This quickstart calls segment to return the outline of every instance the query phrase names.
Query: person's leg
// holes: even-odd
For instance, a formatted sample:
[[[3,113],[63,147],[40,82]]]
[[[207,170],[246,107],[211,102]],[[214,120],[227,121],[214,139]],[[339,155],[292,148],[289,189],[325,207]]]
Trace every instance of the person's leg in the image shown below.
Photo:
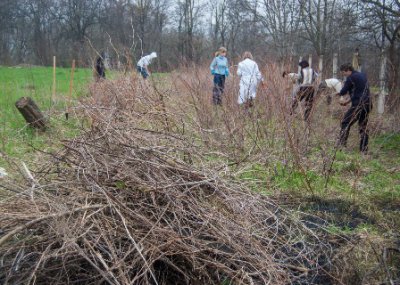
[[[222,94],[224,90],[225,76],[217,74],[215,74],[214,77],[213,99],[213,103],[217,105],[221,105],[222,103]]]
[[[305,121],[309,122],[309,118],[312,110],[314,98],[314,95],[315,89],[311,86],[307,87],[306,88],[304,91],[305,104],[304,119]]]
[[[212,100],[213,98],[213,104],[218,105],[220,101],[220,75],[216,74],[215,73],[213,81],[214,85],[213,90],[213,95]]]
[[[303,98],[303,88],[305,87],[300,87],[296,89],[296,94],[294,95],[290,114],[293,114],[295,109],[296,109],[298,104],[300,103]]]
[[[220,84],[219,89],[220,87],[220,92],[219,103],[221,106],[222,102],[222,97],[224,92],[225,84],[225,75],[221,75]]]
[[[341,124],[341,128],[339,136],[339,145],[344,147],[347,146],[347,141],[349,134],[350,129],[357,119],[356,116],[357,116],[356,107],[352,106],[351,106],[345,114],[342,120]]]
[[[360,142],[359,148],[360,152],[366,153],[368,150],[368,138],[369,140],[368,130],[367,125],[368,127],[368,118],[370,109],[369,104],[365,104],[367,105],[362,106],[358,122],[359,126]]]
[[[141,73],[142,76],[145,80],[148,76],[148,74],[146,69],[142,67],[138,66],[137,65],[137,70],[140,74]]]

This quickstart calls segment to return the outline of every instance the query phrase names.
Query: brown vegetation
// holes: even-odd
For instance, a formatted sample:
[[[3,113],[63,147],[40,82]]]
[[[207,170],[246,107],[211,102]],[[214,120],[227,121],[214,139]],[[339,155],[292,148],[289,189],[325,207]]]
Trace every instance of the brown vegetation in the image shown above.
[[[293,154],[293,163],[302,172],[310,163],[303,156],[310,147],[310,138],[326,137],[320,147],[331,145],[335,129],[322,134],[295,122],[302,121],[287,115],[287,92],[282,87],[287,84],[270,73],[266,90],[260,90],[254,110],[243,109],[236,105],[236,84],[228,84],[222,108],[211,106],[209,73],[202,69],[174,74],[175,81],[146,82],[136,77],[101,82],[91,88],[91,97],[82,101],[81,109],[85,118],[90,118],[90,126],[77,138],[64,142],[64,148],[57,153],[47,154],[31,178],[24,181],[3,180],[2,187],[18,194],[1,201],[0,211],[0,227],[4,232],[0,239],[1,270],[0,281],[7,284],[281,284],[343,284],[342,265],[335,262],[341,246],[351,246],[351,242],[338,236],[327,234],[318,223],[307,227],[299,215],[285,210],[267,196],[249,190],[248,185],[237,178],[249,161],[267,164],[271,161],[289,159],[288,152]],[[316,190],[306,178],[303,187],[312,194]],[[267,181],[262,181],[263,190],[271,190]],[[272,148],[279,143],[282,148]]]

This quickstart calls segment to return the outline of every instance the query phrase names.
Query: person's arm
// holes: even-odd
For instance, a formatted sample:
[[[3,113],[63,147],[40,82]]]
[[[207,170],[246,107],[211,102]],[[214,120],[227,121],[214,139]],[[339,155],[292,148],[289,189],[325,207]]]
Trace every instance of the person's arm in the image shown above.
[[[226,63],[225,76],[228,77],[230,73],[229,72],[229,64],[227,59],[225,58],[226,59]]]
[[[237,74],[240,78],[242,75],[242,64],[241,61],[238,65]]]
[[[303,69],[301,69],[297,76],[297,82],[298,84],[302,84],[303,82],[303,77],[304,79],[303,74]]]
[[[336,93],[338,94],[336,95],[343,96],[350,92],[352,87],[352,82],[350,78],[350,75],[346,80],[343,87],[342,88],[339,93]]]
[[[143,68],[146,69],[146,70],[149,76],[151,73],[149,69],[149,65],[143,65]]]
[[[214,68],[216,64],[216,57],[214,57],[214,59],[212,61],[210,65],[210,70],[212,72],[210,73],[214,75],[215,73],[215,69]]]
[[[259,69],[258,64],[255,64],[255,69],[257,81],[262,83],[263,85],[264,83],[263,77]]]

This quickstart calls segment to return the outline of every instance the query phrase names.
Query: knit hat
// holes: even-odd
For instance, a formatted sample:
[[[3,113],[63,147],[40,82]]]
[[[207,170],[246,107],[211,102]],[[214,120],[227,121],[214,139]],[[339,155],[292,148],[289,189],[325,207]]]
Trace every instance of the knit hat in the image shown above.
[[[309,66],[309,64],[307,60],[301,60],[303,61],[299,62],[299,66],[302,68],[310,67]]]

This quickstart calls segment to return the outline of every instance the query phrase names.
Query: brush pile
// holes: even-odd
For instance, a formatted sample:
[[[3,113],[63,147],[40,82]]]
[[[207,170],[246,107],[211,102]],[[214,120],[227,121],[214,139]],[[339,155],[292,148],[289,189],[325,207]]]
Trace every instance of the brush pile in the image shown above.
[[[251,191],[222,175],[223,170],[210,167],[205,160],[201,148],[190,138],[173,130],[176,119],[169,116],[158,92],[144,94],[137,83],[118,84],[114,87],[105,81],[101,98],[85,107],[85,111],[92,120],[91,128],[75,139],[64,142],[64,148],[58,153],[43,158],[44,164],[32,174],[32,178],[22,182],[3,180],[2,186],[18,194],[2,201],[0,207],[0,265],[0,284],[276,284],[328,284],[332,248],[290,213],[281,209],[268,197]]]

